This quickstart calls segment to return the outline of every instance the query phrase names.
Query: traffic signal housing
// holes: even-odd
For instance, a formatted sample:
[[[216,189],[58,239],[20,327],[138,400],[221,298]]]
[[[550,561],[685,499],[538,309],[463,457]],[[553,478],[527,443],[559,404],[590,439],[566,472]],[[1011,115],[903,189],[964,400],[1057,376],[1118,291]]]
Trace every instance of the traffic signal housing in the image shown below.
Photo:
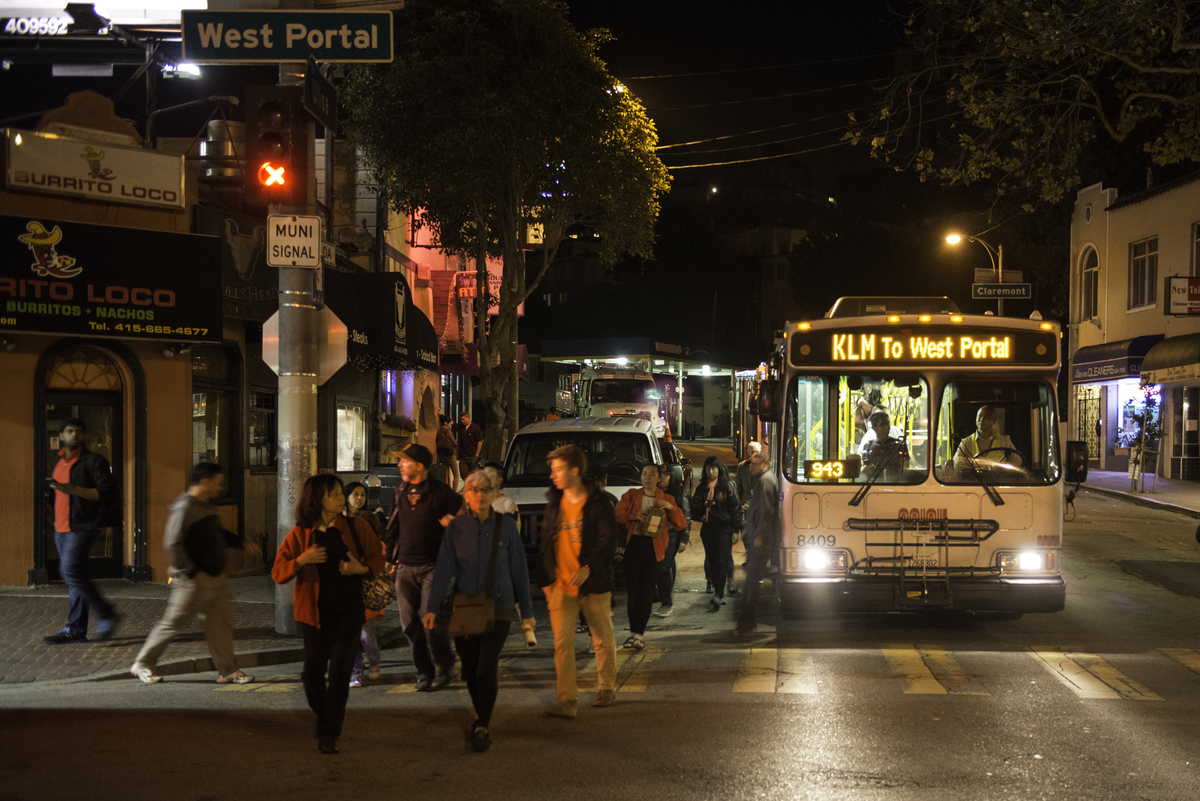
[[[309,117],[303,106],[303,86],[247,86],[245,111],[246,135],[246,165],[244,179],[244,203],[253,206],[283,205],[288,206],[305,206],[308,200],[309,167],[313,133]]]

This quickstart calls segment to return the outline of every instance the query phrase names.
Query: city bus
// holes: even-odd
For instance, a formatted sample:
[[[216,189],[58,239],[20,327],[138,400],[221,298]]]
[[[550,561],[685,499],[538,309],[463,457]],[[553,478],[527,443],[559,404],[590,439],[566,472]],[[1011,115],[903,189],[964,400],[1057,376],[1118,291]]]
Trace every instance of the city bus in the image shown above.
[[[947,298],[841,298],[822,320],[788,323],[771,362],[771,376],[760,383],[756,411],[765,424],[781,491],[778,591],[785,619],[847,613],[946,609],[1013,613],[1060,611],[1066,602],[1061,557],[1064,506],[1063,481],[1081,480],[1087,465],[1078,443],[1071,443],[1065,460],[1061,457],[1055,381],[1060,367],[1060,325],[1054,322],[964,314]]]

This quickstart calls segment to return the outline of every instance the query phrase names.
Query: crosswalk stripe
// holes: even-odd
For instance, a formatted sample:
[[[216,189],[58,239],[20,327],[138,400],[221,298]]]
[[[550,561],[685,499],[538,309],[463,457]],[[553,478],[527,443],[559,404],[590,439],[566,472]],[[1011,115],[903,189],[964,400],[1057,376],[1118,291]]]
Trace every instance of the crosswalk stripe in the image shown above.
[[[584,667],[577,671],[576,685],[579,690],[596,690],[598,685],[598,671],[596,655],[589,655]],[[625,664],[633,654],[638,652],[617,646],[615,653],[616,673],[620,673]]]
[[[1033,657],[1080,698],[1097,699],[1118,699],[1152,701],[1162,701],[1162,698],[1131,678],[1122,673],[1104,659],[1094,654],[1069,651],[1055,647],[1030,647],[1029,652]]]
[[[947,689],[936,678],[915,646],[906,644],[887,644],[880,647],[895,677],[903,679],[906,684],[903,694],[949,694]]]
[[[774,647],[759,647],[751,649],[743,660],[733,684],[732,693],[774,693],[776,688],[778,650]]]
[[[1184,666],[1197,673],[1200,673],[1200,654],[1193,650],[1184,648],[1159,648],[1160,652]]]
[[[634,692],[646,692],[654,663],[666,652],[660,647],[648,646],[641,654],[639,659],[628,662],[633,667],[627,678],[623,682],[618,674],[617,688],[623,693]]]
[[[957,695],[976,695],[985,696],[990,694],[979,681],[962,669],[955,658],[946,647],[935,645],[918,645],[917,651],[940,683],[946,688],[948,694]]]
[[[815,694],[819,689],[811,650],[792,648],[780,648],[778,652],[778,679],[776,689],[777,693]]]

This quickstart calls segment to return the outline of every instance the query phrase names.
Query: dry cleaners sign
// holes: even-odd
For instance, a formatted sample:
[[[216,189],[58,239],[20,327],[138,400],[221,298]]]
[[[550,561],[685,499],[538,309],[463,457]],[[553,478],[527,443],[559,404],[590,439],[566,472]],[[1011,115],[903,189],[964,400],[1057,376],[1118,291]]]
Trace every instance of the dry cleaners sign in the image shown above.
[[[184,208],[184,157],[106,143],[90,142],[28,131],[5,129],[7,161],[5,184],[8,189],[58,195],[65,195],[111,203],[119,203],[177,209]]]

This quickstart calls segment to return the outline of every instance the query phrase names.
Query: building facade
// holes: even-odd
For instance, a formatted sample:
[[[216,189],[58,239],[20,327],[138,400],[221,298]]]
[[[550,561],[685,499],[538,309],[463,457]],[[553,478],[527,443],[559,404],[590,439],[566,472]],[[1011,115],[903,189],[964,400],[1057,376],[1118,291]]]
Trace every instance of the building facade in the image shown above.
[[[1105,470],[1126,470],[1140,440],[1144,419],[1162,430],[1157,453],[1148,451],[1143,470],[1176,479],[1200,480],[1200,448],[1197,423],[1200,412],[1200,303],[1193,309],[1187,299],[1192,291],[1200,301],[1200,263],[1200,172],[1178,180],[1120,197],[1117,189],[1097,184],[1078,191],[1071,223],[1071,284],[1070,437],[1086,442],[1092,467]]]

